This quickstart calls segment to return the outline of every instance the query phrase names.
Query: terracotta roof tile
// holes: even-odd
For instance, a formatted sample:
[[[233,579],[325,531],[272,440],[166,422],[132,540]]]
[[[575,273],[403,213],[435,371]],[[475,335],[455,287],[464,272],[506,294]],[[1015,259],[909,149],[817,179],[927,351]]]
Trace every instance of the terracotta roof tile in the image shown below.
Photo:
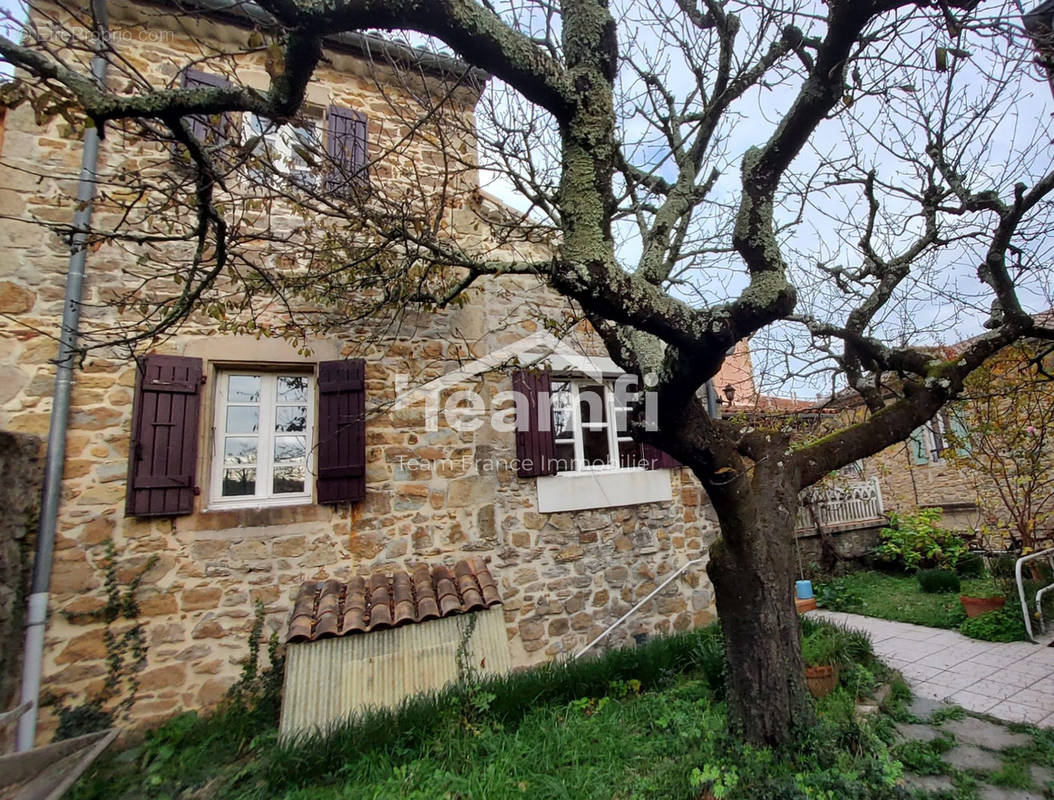
[[[391,573],[375,573],[369,577],[355,576],[346,583],[331,580],[303,583],[296,598],[290,620],[287,642],[300,642],[375,631],[488,608],[501,603],[497,584],[481,558],[458,561],[454,566],[418,564],[408,572],[401,570]]]

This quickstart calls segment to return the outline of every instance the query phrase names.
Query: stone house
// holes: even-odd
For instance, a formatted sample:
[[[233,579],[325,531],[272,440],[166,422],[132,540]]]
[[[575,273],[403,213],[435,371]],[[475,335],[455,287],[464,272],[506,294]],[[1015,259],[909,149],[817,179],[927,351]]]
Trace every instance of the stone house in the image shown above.
[[[257,603],[263,604],[269,629],[284,632],[302,584],[481,558],[498,586],[511,665],[531,665],[580,649],[687,561],[704,555],[718,528],[696,479],[657,453],[647,454],[611,423],[622,411],[612,387],[620,375],[582,324],[534,363],[548,371],[517,372],[504,364],[474,371],[464,366],[509,347],[515,355],[552,320],[571,311],[527,277],[476,286],[467,303],[425,315],[406,314],[397,329],[354,324],[294,343],[199,315],[135,357],[115,347],[92,349],[76,370],[46,635],[44,690],[82,696],[98,686],[104,673],[103,627],[92,614],[102,606],[100,565],[107,539],[116,542],[124,581],[154,558],[138,597],[150,648],[132,718],[137,725],[217,702],[238,675]],[[7,113],[0,163],[0,240],[6,256],[0,268],[0,430],[44,436],[49,424],[68,247],[61,236],[34,223],[68,224],[81,151],[81,136],[56,119],[41,127],[25,105]],[[398,110],[420,99],[406,91],[408,73],[455,117],[469,123],[485,81],[452,59],[425,58],[409,46],[362,37],[332,39],[306,100],[320,135],[357,169],[393,182],[418,180],[419,165],[443,165],[449,148],[472,157],[471,124],[433,136],[427,125],[412,128]],[[233,76],[246,85],[266,86],[266,55],[250,45],[255,22],[236,13],[185,18],[145,2],[111,4],[122,56],[157,85],[217,81]],[[102,341],[130,312],[113,299],[135,287],[135,248],[104,241],[88,254],[82,333]],[[688,629],[714,620],[713,592],[700,566],[685,572],[609,638],[615,646],[635,635]],[[117,129],[103,140],[95,225],[104,230],[122,210],[109,201],[122,166],[166,174],[177,169],[172,151]],[[507,393],[550,391],[558,433],[458,424],[458,390],[471,389],[489,411],[517,415]],[[469,244],[497,236],[478,223],[501,204],[482,197],[474,171],[460,169],[447,223]],[[730,358],[731,379],[743,382],[743,352]],[[37,739],[48,739],[55,721],[44,708]],[[493,247],[513,259],[521,254],[503,239]],[[207,137],[209,121],[194,120],[194,133]]]

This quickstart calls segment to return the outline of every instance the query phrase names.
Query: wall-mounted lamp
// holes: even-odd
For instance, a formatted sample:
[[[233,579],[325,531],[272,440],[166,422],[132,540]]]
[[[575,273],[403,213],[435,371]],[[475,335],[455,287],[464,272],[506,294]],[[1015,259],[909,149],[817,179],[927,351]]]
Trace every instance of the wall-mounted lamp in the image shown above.
[[[736,392],[736,388],[732,384],[728,384],[724,387],[723,392],[727,400],[727,404],[730,408],[732,406]]]

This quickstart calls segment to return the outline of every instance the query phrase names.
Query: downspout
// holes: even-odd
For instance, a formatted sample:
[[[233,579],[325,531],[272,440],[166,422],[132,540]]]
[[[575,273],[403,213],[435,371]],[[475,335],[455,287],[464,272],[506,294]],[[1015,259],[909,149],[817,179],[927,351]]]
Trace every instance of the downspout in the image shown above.
[[[31,703],[30,709],[19,720],[16,739],[16,752],[30,750],[35,742],[43,661],[44,638],[58,514],[61,497],[71,393],[79,328],[88,238],[95,194],[99,147],[98,129],[93,126],[86,130],[73,224],[55,380],[46,455],[42,502],[34,561],[31,589],[28,599],[25,627],[24,654],[20,703]],[[105,85],[107,62],[105,55],[107,30],[105,0],[93,0],[92,5],[97,27],[91,69],[92,75],[101,86]]]

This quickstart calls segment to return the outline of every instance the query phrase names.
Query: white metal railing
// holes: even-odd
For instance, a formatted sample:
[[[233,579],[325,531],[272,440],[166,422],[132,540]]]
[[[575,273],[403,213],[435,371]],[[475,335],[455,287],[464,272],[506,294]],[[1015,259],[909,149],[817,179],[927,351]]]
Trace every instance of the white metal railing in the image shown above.
[[[707,556],[689,560],[634,606],[584,647],[571,656],[571,660],[576,660],[583,655],[625,622],[638,610],[674,580],[691,567],[695,565],[707,561]]]
[[[1031,641],[1036,642],[1030,618],[1030,614],[1023,583],[1023,565],[1028,561],[1045,558],[1048,562],[1052,570],[1054,570],[1054,547],[1018,558],[1015,565],[1015,577],[1027,634]],[[1054,589],[1054,583],[1040,589],[1035,596],[1035,601],[1039,626],[1039,632],[1045,632],[1045,622],[1043,618],[1042,603],[1043,594]]]
[[[824,527],[839,527],[882,518],[883,505],[881,492],[877,477],[866,481],[855,481],[821,490],[809,489],[802,493],[796,524],[797,530],[808,530],[815,529],[817,522]]]

